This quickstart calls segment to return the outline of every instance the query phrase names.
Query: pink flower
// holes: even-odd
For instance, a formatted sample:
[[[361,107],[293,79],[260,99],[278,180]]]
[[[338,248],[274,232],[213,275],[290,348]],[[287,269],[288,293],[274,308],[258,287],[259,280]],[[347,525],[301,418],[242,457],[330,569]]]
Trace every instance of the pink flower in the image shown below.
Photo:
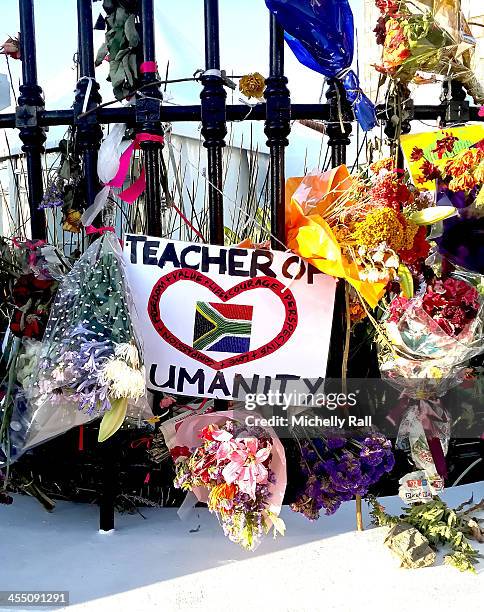
[[[269,458],[272,448],[270,444],[266,447],[259,449],[259,440],[256,438],[247,438],[237,442],[235,450],[230,453],[229,458],[230,462],[223,470],[222,475],[228,484],[235,482],[241,491],[247,494],[253,499],[255,499],[256,485],[267,483],[268,479],[268,471],[264,463]]]
[[[216,456],[217,464],[222,461],[227,460],[232,452],[237,449],[237,444],[233,437],[231,433],[223,429],[215,429],[211,432],[213,441],[220,442],[216,452]]]
[[[480,117],[484,117],[484,105],[483,105],[479,108],[478,115]]]

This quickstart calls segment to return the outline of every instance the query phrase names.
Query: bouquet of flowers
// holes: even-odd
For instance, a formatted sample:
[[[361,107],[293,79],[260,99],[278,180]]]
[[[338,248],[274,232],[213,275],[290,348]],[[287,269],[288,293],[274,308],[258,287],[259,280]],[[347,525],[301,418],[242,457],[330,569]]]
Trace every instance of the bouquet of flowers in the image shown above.
[[[383,325],[384,338],[379,347],[379,353],[381,372],[389,381],[415,397],[430,395],[440,396],[462,379],[465,362],[483,351],[484,317],[483,300],[476,287],[481,277],[467,275],[467,279],[452,277],[437,279],[423,285],[421,292],[411,299],[400,296],[391,300]]]
[[[274,533],[284,534],[285,526],[279,516],[286,483],[285,458],[283,447],[274,432],[258,427],[247,427],[230,412],[192,416],[182,421],[176,432],[176,446],[171,448],[171,453],[176,463],[175,487],[194,493],[199,501],[207,502],[210,511],[216,514],[227,537],[247,550],[254,550],[260,543],[262,538],[273,525]]]
[[[484,230],[484,143],[482,128],[468,127],[445,130],[434,135],[435,146],[423,148],[414,145],[408,158],[415,168],[415,180],[417,184],[428,186],[430,180],[436,188],[436,198],[438,207],[453,206],[457,214],[445,220],[439,232],[433,234],[439,253],[447,258],[453,264],[478,273],[484,273],[484,246],[482,242],[482,234]]]
[[[37,374],[33,385],[26,389],[27,396],[34,402],[40,411],[47,411],[58,405],[75,406],[92,418],[103,415],[99,435],[99,441],[107,440],[122,425],[127,409],[129,399],[136,400],[145,395],[145,376],[141,358],[140,344],[134,329],[129,310],[130,296],[125,276],[119,244],[115,236],[109,231],[93,243],[76,263],[61,285],[52,308],[42,346]]]
[[[393,160],[389,158],[372,165],[372,174],[351,176],[345,166],[322,173],[313,173],[301,178],[288,179],[286,190],[287,211],[286,217],[287,245],[295,252],[326,274],[345,279],[373,309],[383,296],[390,281],[399,281],[406,271],[404,266],[411,265],[416,268],[422,265],[428,254],[429,246],[426,240],[426,219],[416,214],[428,208],[431,204],[427,198],[421,196],[403,172],[394,169]]]
[[[471,62],[476,43],[457,1],[441,2],[434,0],[417,0],[412,2],[404,0],[374,0],[381,13],[375,29],[377,43],[383,46],[381,65],[375,67],[380,71],[404,82],[431,82],[419,73],[430,73],[461,81],[477,104],[484,103],[484,91],[471,69]]]
[[[357,437],[346,438],[339,436],[332,436],[303,440],[301,444],[301,453],[300,468],[305,482],[296,500],[291,506],[294,511],[302,513],[310,520],[319,519],[321,509],[328,515],[335,514],[342,502],[351,500],[357,495],[364,496],[368,493],[370,486],[380,480],[383,475],[393,469],[395,462],[391,447],[391,442],[380,433],[370,433]]]
[[[0,396],[0,462],[4,454],[7,461],[17,456],[17,445],[28,421],[29,405],[23,389],[23,385],[36,368],[36,361],[41,345],[40,341],[45,331],[51,306],[60,280],[67,270],[69,266],[57,249],[41,240],[22,240],[14,237],[9,246],[4,240],[1,246],[1,258],[0,275],[2,279],[1,313],[6,327],[5,336],[2,342]]]

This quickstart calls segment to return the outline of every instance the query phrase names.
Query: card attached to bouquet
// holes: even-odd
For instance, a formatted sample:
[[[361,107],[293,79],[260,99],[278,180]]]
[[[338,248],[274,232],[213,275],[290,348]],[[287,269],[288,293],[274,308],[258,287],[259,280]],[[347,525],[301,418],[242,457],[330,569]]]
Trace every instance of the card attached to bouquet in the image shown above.
[[[136,309],[135,315],[143,343],[148,389],[191,396],[242,399],[244,392],[267,392],[283,379],[316,378],[325,376],[332,323],[335,287],[335,280],[310,267],[297,255],[266,250],[199,244],[128,234],[123,245],[126,269]]]

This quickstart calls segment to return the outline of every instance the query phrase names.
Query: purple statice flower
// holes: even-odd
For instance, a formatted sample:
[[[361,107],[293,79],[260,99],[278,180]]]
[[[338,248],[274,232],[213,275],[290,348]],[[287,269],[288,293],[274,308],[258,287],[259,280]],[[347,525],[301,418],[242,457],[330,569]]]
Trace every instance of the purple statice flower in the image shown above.
[[[55,182],[51,182],[47,187],[41,202],[38,207],[38,209],[56,208],[64,205],[63,195],[61,191]]]
[[[342,437],[338,437],[334,436],[336,437],[331,437],[326,440],[327,446],[329,450],[336,450],[342,448],[346,445],[346,439]]]
[[[328,514],[334,514],[343,502],[351,500],[356,495],[364,496],[368,493],[369,487],[380,479],[384,473],[391,471],[395,462],[390,443],[383,435],[375,433],[365,437],[348,439],[337,437],[332,444],[331,439],[304,441],[301,445],[301,458],[300,465],[305,481],[304,485],[296,500],[291,506],[294,511],[301,512],[311,520],[317,519],[321,510]]]

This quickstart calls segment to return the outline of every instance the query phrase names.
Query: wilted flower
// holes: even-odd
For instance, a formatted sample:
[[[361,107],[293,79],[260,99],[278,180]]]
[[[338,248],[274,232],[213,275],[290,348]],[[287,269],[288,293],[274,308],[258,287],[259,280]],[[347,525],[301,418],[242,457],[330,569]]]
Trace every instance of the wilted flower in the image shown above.
[[[9,37],[0,47],[0,54],[5,55],[14,59],[21,60],[20,45],[20,33],[17,38],[13,37]]]
[[[239,88],[240,92],[248,98],[255,98],[259,99],[263,97],[263,94],[265,86],[265,79],[260,73],[256,72],[241,77],[239,83]]]
[[[78,210],[70,209],[66,212],[63,224],[63,230],[68,231],[74,233],[80,233],[81,229],[81,217],[82,213]]]

